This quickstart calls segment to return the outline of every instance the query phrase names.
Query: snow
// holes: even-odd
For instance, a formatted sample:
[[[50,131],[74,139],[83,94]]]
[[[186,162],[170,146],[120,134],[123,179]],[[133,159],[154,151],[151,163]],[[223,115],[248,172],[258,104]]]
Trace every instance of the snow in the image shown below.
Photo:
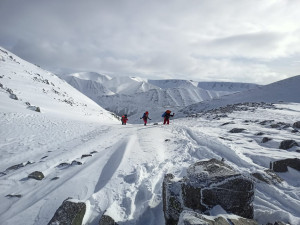
[[[63,76],[61,77],[78,90],[106,109],[117,114],[118,115],[127,114],[131,123],[140,123],[139,117],[147,110],[151,109],[155,121],[162,119],[156,115],[160,115],[167,109],[169,109],[176,112],[182,108],[192,104],[221,97],[221,96],[231,94],[238,91],[247,90],[257,85],[252,84],[234,83],[216,83],[224,89],[207,90],[211,88],[209,84],[203,86],[204,88],[197,87],[198,83],[199,82],[183,80],[149,80],[137,77],[116,77],[104,80],[102,75],[87,72],[85,73],[79,73],[71,74],[68,76]]]
[[[162,181],[165,173],[172,173],[177,177],[185,176],[190,165],[200,160],[205,160],[213,158],[224,159],[226,163],[244,175],[268,169],[271,161],[288,158],[298,158],[300,147],[289,150],[277,149],[281,140],[292,139],[300,143],[299,133],[291,133],[291,129],[276,129],[253,122],[244,121],[261,121],[273,119],[277,122],[293,123],[300,120],[300,104],[287,102],[276,104],[276,108],[259,108],[254,111],[242,111],[230,113],[227,117],[216,120],[211,117],[181,118],[171,120],[170,125],[161,125],[161,114],[155,115],[150,110],[150,119],[157,117],[158,125],[153,125],[153,120],[145,127],[142,123],[123,126],[108,112],[55,75],[30,64],[9,53],[5,54],[1,48],[0,54],[3,59],[0,63],[0,82],[4,88],[0,88],[0,172],[6,172],[0,175],[0,224],[12,225],[19,224],[47,224],[61,204],[66,198],[71,197],[75,201],[86,202],[87,209],[83,224],[96,225],[104,212],[121,224],[128,225],[134,224],[153,225],[164,225],[162,201]],[[297,180],[300,172],[289,168],[288,173],[278,173],[285,181],[281,183],[269,185],[261,182],[256,183],[254,203],[255,219],[260,223],[273,222],[280,220],[295,225],[300,225],[300,185]],[[41,171],[46,177],[40,181],[26,178],[32,171]],[[262,136],[257,136],[258,131],[273,139],[270,143],[261,143]],[[25,102],[41,107],[41,113],[28,109]],[[211,210],[211,217],[225,212],[217,206]],[[11,88],[20,100],[13,100],[5,88]],[[235,127],[247,129],[243,132],[235,134],[227,132]],[[8,168],[23,162],[23,167],[13,170]],[[279,86],[290,91],[289,81]],[[33,77],[40,77],[42,81],[48,80],[50,84],[37,81]],[[72,100],[72,106],[61,100]],[[20,197],[5,197],[8,195],[23,195]],[[58,167],[62,163],[69,163],[64,167]],[[236,123],[222,126],[226,122]],[[83,163],[77,166],[73,161]],[[60,94],[55,93],[52,89],[57,90]]]

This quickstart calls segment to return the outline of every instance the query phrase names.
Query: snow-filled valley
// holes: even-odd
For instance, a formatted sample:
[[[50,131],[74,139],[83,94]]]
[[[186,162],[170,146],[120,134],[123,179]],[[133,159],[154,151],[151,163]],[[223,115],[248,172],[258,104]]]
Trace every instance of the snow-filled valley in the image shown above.
[[[134,93],[128,93],[128,88],[117,87],[110,77],[99,79],[98,75],[85,74],[86,84],[76,82],[79,89],[91,81],[97,80],[98,85],[92,84],[100,92],[93,92],[98,100],[105,95],[108,99],[105,106],[120,107],[121,112],[123,108],[120,102],[128,95],[127,105],[132,95],[138,96],[128,107],[136,107],[126,126],[122,126],[117,116],[107,111],[67,83],[51,73],[22,60],[4,49],[0,49],[0,224],[10,225],[21,224],[48,224],[56,211],[65,199],[72,198],[74,202],[84,202],[87,208],[83,220],[84,225],[97,225],[103,214],[108,215],[119,224],[161,225],[165,224],[162,196],[162,185],[165,173],[173,173],[177,179],[186,176],[188,167],[193,163],[214,158],[222,160],[240,173],[254,181],[255,191],[253,203],[255,220],[260,224],[274,223],[278,221],[294,225],[300,225],[300,186],[299,171],[289,167],[287,172],[277,172],[278,182],[266,183],[256,178],[253,174],[265,174],[270,167],[270,162],[291,158],[299,158],[300,147],[295,145],[286,150],[278,148],[283,140],[293,140],[300,145],[299,128],[292,125],[300,119],[300,97],[295,88],[300,85],[299,76],[264,87],[222,97],[214,92],[219,99],[189,106],[196,102],[186,100],[172,105],[175,116],[168,125],[163,125],[161,114],[171,101],[178,101],[178,96],[193,96],[189,94],[174,94],[172,100],[172,94],[193,91],[199,97],[199,89],[193,89],[190,82],[181,82],[190,87],[176,91],[162,82],[157,86],[156,82],[138,80]],[[151,122],[145,127],[139,118],[144,110],[149,110]],[[159,96],[159,102],[149,104],[150,100],[143,105],[143,101],[150,94]],[[40,181],[27,176],[35,171],[41,171],[45,177]],[[218,216],[219,208],[212,208],[208,213],[212,216]],[[245,101],[260,102],[256,104],[235,104]],[[278,99],[278,93],[283,93],[283,89],[287,93],[282,95],[282,99]],[[109,81],[111,85],[97,86]],[[123,90],[122,99],[116,98]],[[232,132],[233,128],[238,128],[240,132]],[[210,109],[206,114],[202,109]],[[183,111],[177,113],[177,107]],[[203,93],[209,91],[201,89]]]

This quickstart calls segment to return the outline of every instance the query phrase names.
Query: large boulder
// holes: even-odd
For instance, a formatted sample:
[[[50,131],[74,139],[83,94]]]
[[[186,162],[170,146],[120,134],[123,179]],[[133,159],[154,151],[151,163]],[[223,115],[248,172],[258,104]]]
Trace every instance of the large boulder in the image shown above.
[[[220,205],[226,211],[246,218],[253,219],[253,208],[254,186],[252,180],[239,174],[223,162],[212,158],[211,160],[198,162],[190,166],[187,171],[187,176],[179,180],[174,178],[173,174],[167,174],[164,179],[163,184],[163,203],[165,220],[167,225],[177,224],[180,214],[184,209],[188,208],[196,211],[205,213],[216,205]]]
[[[242,218],[243,217],[233,216],[226,216],[224,215],[216,217],[209,216],[197,213],[197,212],[186,210],[184,210],[180,215],[179,222],[178,220],[178,225],[258,225],[258,224],[255,220]]]
[[[35,171],[31,173],[28,175],[28,178],[30,178],[38,180],[42,180],[44,178],[44,174],[42,172],[38,171]]]
[[[86,207],[85,203],[81,202],[73,202],[68,199],[66,199],[59,208],[58,208],[53,217],[48,224],[49,225],[58,225],[56,224],[65,225],[81,225],[82,223],[83,218],[86,211]]]
[[[279,148],[280,149],[288,150],[289,149],[295,146],[299,146],[296,141],[292,140],[285,140],[281,142]]]
[[[270,163],[270,169],[271,169],[276,172],[286,172],[288,171],[288,167],[290,167],[299,171],[300,171],[300,159],[296,158],[289,158],[291,159],[287,159],[275,161]]]
[[[298,121],[293,124],[293,128],[297,128],[300,129],[300,121]]]

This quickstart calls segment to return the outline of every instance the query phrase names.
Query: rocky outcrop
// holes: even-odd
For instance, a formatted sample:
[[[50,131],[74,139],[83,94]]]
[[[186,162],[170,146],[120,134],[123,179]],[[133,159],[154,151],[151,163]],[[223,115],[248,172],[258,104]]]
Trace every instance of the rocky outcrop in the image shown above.
[[[300,159],[296,158],[292,158],[294,159],[287,159],[275,161],[270,163],[270,169],[271,169],[276,172],[286,172],[288,171],[288,167],[290,167],[299,171],[300,171]]]
[[[295,146],[299,146],[297,142],[293,140],[285,140],[281,142],[279,148],[280,149],[288,150],[289,149]]]
[[[110,216],[106,215],[102,215],[102,216],[99,222],[99,225],[118,225]]]
[[[187,176],[180,180],[176,179],[172,174],[165,175],[163,183],[163,204],[165,220],[167,225],[177,224],[180,214],[183,210],[188,208],[192,210],[204,213],[217,205],[219,205],[229,213],[232,213],[246,218],[253,219],[253,208],[254,186],[252,180],[243,176],[235,171],[223,162],[215,159],[212,159],[208,161],[201,161],[189,167],[187,171]]]
[[[225,216],[214,217],[203,215],[192,211],[184,210],[181,214],[178,223],[178,225],[258,225],[258,223],[254,220],[250,219],[246,219],[241,217],[234,216],[234,218],[224,217]]]
[[[75,203],[77,202],[72,202],[68,199],[66,199],[59,208],[58,208],[53,217],[48,224],[49,225],[55,225],[59,224],[64,225],[81,225],[86,210],[86,206],[85,203],[81,202]]]

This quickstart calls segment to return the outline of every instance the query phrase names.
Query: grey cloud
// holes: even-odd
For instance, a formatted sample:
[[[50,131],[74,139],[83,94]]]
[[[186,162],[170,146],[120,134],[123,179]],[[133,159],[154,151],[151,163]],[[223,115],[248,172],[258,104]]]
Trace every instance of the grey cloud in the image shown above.
[[[294,1],[280,1],[192,0],[188,1],[172,0],[161,1],[131,0],[85,0],[53,0],[49,1],[33,0],[20,1],[16,0],[0,0],[0,24],[1,30],[0,45],[27,60],[55,71],[94,71],[118,76],[131,74],[157,78],[160,74],[172,78],[182,78],[184,73],[187,79],[206,80],[210,77],[219,80],[229,79],[241,81],[246,75],[249,82],[254,81],[263,82],[263,78],[272,76],[272,80],[279,80],[285,70],[289,76],[296,75],[283,63],[280,69],[274,65],[272,61],[291,57],[291,61],[300,51],[300,47],[299,32],[300,25],[296,22],[300,20],[297,9],[300,5]]]

